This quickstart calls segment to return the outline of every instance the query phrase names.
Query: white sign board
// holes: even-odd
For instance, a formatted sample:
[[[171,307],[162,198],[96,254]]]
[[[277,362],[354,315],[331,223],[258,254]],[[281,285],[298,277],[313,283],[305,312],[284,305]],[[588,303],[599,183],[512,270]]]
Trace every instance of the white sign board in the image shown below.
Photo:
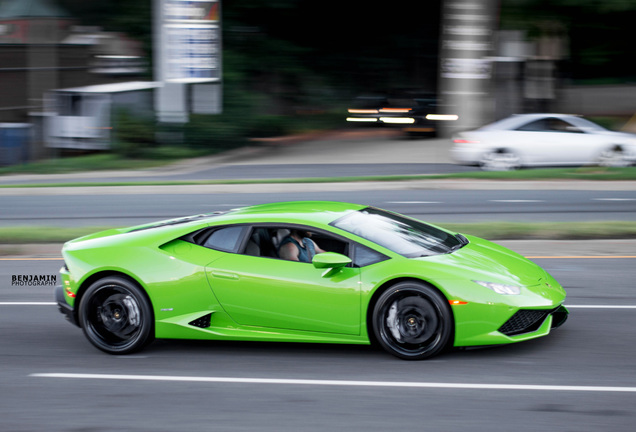
[[[162,81],[188,83],[220,81],[221,77],[221,63],[220,59],[221,45],[219,18],[219,9],[220,5],[218,0],[163,0],[163,6],[160,11],[161,19],[161,37]]]
[[[220,11],[220,0],[155,0],[154,18],[155,36],[155,80],[163,84],[157,90],[155,104],[159,122],[176,123],[184,123],[188,121],[188,113],[218,114],[222,111],[221,100],[222,58]]]

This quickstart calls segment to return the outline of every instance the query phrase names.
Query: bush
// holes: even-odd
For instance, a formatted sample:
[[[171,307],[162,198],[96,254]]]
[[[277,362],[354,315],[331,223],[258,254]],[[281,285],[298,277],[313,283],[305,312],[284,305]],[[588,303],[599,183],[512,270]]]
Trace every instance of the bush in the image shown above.
[[[148,149],[156,145],[155,136],[155,125],[153,120],[132,114],[128,109],[120,109],[115,112],[114,119],[114,130],[112,148],[114,153],[129,158],[139,158],[144,156]]]
[[[279,115],[262,115],[256,117],[252,120],[247,133],[250,138],[264,138],[284,135],[290,132],[290,118]]]

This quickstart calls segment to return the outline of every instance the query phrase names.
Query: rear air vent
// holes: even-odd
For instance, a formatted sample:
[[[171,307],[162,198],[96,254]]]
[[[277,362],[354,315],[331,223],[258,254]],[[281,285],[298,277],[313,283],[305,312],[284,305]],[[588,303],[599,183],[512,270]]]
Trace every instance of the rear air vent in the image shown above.
[[[211,324],[211,317],[212,313],[210,313],[205,315],[190,322],[189,325],[196,327],[203,328],[209,328]]]

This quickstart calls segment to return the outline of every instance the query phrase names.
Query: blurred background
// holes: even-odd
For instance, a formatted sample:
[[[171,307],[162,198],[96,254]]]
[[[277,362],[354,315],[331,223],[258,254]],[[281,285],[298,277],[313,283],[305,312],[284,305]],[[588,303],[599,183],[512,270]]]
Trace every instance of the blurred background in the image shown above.
[[[433,105],[437,114],[459,116],[438,126],[415,124],[410,131],[448,135],[455,130],[473,128],[518,112],[563,112],[586,115],[610,129],[631,129],[630,119],[636,112],[636,64],[631,60],[636,53],[630,32],[636,13],[635,0],[432,0],[417,6],[405,2],[391,5],[346,7],[338,1],[254,0],[236,2],[165,0],[163,13],[149,0],[107,0],[96,2],[76,0],[0,0],[0,166],[98,151],[114,152],[125,157],[150,157],[164,145],[208,153],[243,146],[255,139],[328,129],[388,126],[347,120],[349,110],[363,109],[372,101],[381,101],[382,106],[414,109]],[[187,48],[208,65],[199,79],[173,79],[161,64],[172,61],[171,51]],[[192,16],[174,16],[175,10],[206,6],[207,16],[184,25]],[[162,116],[166,103],[176,105],[175,111]],[[202,36],[203,27],[214,31]],[[166,157],[179,156],[172,150]]]

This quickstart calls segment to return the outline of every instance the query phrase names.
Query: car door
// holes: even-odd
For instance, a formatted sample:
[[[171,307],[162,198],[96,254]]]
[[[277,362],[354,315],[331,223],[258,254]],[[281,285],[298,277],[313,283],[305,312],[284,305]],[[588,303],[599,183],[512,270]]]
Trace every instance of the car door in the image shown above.
[[[596,138],[564,119],[552,117],[546,117],[527,124],[517,129],[517,135],[525,147],[527,163],[541,165],[564,165],[585,163],[589,160],[595,144]]]
[[[360,268],[346,267],[332,275],[322,269],[317,269],[310,263],[283,260],[268,256],[254,256],[240,253],[226,253],[206,266],[206,272],[209,284],[225,311],[240,325],[292,330],[323,332],[354,335],[360,333]],[[241,250],[248,251],[248,246],[244,245]]]

